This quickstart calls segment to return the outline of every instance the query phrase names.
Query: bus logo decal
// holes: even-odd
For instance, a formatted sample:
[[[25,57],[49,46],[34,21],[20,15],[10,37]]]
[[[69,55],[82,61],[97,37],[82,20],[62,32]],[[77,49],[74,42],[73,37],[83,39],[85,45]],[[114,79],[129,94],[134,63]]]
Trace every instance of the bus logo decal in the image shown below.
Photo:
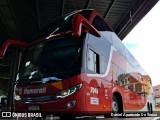
[[[42,93],[46,93],[46,87],[41,87],[43,88],[33,89],[26,89],[28,88],[24,89],[24,94],[33,94]]]

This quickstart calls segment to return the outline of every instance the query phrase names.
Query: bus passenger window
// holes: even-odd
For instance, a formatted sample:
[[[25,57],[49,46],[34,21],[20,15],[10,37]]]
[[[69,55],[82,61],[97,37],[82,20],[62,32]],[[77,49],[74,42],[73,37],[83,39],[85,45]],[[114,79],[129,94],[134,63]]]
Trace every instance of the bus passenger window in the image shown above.
[[[87,64],[88,70],[89,70],[96,73],[100,73],[99,64],[99,55],[93,51],[89,49],[88,56],[88,66]]]

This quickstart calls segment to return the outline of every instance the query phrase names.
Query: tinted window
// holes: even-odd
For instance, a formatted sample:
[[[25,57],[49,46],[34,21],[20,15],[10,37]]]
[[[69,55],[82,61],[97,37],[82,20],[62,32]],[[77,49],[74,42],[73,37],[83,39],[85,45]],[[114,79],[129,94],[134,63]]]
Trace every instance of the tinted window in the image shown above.
[[[103,19],[98,16],[96,16],[93,21],[92,24],[98,31],[113,31],[111,29]]]
[[[19,79],[18,81],[20,85],[38,84],[60,80],[67,79],[65,78],[71,77],[80,73],[81,69],[82,49],[83,40],[81,39],[74,39],[70,37],[64,37],[66,38],[62,38],[50,41],[37,44],[32,46],[27,49],[26,50],[23,56],[23,57],[19,73]]]
[[[102,56],[100,56],[100,72],[101,74],[105,74],[107,67],[108,59],[106,57]]]
[[[95,73],[99,73],[100,72],[99,69],[99,55],[90,49],[89,48],[88,55],[88,70],[89,70]]]

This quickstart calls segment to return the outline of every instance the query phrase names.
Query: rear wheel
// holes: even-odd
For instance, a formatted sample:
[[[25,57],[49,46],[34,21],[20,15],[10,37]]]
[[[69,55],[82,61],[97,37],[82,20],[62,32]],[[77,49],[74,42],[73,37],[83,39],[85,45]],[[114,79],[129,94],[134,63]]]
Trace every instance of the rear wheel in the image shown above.
[[[151,113],[150,103],[147,103],[148,114],[149,113]]]
[[[153,113],[152,104],[151,102],[150,104],[150,113],[152,114]]]

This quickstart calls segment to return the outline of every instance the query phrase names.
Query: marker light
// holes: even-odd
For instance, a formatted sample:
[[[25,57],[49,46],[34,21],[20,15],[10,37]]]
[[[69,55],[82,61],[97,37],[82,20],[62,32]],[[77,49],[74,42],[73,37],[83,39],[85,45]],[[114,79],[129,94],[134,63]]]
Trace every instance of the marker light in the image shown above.
[[[82,84],[83,83],[79,84],[68,89],[64,90],[60,92],[56,95],[56,99],[60,98],[64,98],[71,95],[80,89],[81,89],[82,85]]]
[[[75,106],[76,102],[77,101],[69,101],[67,104],[67,109],[73,108]]]

